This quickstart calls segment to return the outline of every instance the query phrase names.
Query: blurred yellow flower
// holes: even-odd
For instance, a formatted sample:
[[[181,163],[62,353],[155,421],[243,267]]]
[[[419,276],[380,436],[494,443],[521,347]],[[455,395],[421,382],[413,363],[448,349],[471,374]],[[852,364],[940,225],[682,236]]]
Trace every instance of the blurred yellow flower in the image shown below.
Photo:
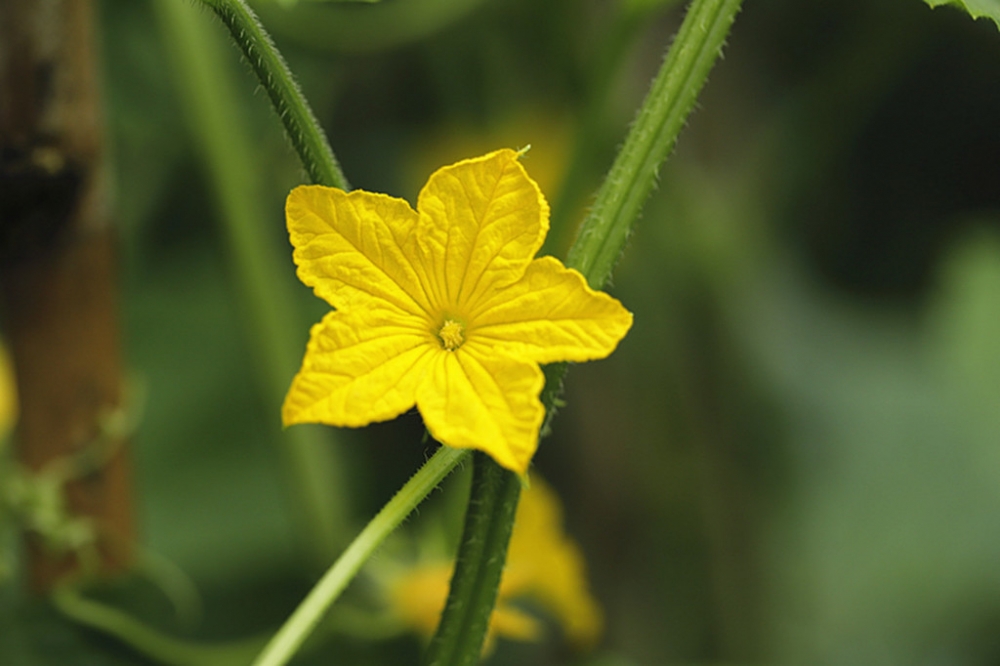
[[[592,647],[600,637],[603,625],[600,608],[589,592],[584,559],[578,547],[562,530],[562,512],[557,495],[547,486],[533,475],[531,487],[523,493],[517,512],[506,564],[487,636],[487,647],[498,637],[524,641],[539,640],[543,634],[542,625],[538,619],[516,605],[519,600],[533,602],[561,625],[568,641],[580,650]],[[446,601],[453,565],[447,562],[435,561],[417,565],[397,575],[389,585],[389,602],[393,613],[403,625],[428,638],[434,633]]]
[[[524,474],[535,451],[544,410],[538,397],[545,381],[539,363],[592,360],[608,356],[631,326],[632,316],[615,298],[589,288],[582,276],[551,257],[534,258],[548,231],[548,204],[520,163],[516,152],[506,149],[438,169],[420,192],[416,212],[405,201],[384,195],[316,186],[299,186],[288,196],[286,215],[299,278],[336,309],[313,327],[302,367],[293,381],[283,407],[284,425],[306,422],[355,427],[393,418],[417,405],[432,436],[448,446],[483,450],[506,468]]]
[[[0,444],[16,423],[19,407],[16,381],[12,361],[5,345],[0,344]]]

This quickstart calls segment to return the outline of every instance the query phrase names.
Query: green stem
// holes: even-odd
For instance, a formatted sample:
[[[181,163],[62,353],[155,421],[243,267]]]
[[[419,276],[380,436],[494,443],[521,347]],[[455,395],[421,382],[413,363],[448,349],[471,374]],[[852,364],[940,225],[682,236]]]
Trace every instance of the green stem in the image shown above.
[[[448,599],[438,631],[429,646],[425,658],[426,666],[472,666],[478,661],[498,591],[521,488],[520,478],[498,465],[486,454],[477,451],[474,455],[473,478],[460,551],[457,558]]]
[[[243,0],[201,0],[205,4],[213,9],[228,29],[266,91],[289,137],[313,183],[341,188],[347,191],[350,187],[333,153],[322,129],[282,57],[255,15]]]
[[[718,55],[743,0],[694,0],[611,170],[599,190],[597,200],[569,252],[566,264],[582,272],[592,286],[599,289],[608,280],[630,231],[655,183],[656,171],[669,154]],[[448,600],[439,628],[428,650],[427,666],[468,666],[477,663],[496,596],[519,496],[516,476],[502,469],[489,479],[484,465],[478,491],[475,480]],[[548,421],[558,404],[558,395],[567,364],[555,364],[546,368],[547,385],[543,395]]]
[[[83,625],[115,637],[141,653],[161,663],[176,666],[244,666],[260,648],[264,641],[263,637],[219,644],[207,644],[178,640],[161,633],[122,611],[102,603],[85,598],[74,584],[66,584],[57,588],[52,595],[53,605],[66,616]]]
[[[624,247],[632,227],[655,184],[658,169],[670,153],[723,46],[742,0],[694,0],[689,8],[679,32],[637,115],[624,144],[597,194],[595,202],[567,256],[566,264],[579,270],[593,287],[600,289],[608,279]]]
[[[321,579],[255,660],[252,666],[279,666],[288,662],[336,599],[374,551],[384,540],[413,510],[468,454],[468,450],[441,447],[396,494],[368,524]]]

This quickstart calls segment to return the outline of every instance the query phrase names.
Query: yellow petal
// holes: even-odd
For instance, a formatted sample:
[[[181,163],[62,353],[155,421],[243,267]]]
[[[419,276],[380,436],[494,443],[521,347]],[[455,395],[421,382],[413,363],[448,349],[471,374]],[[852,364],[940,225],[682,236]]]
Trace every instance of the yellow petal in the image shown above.
[[[519,282],[496,293],[470,314],[469,338],[492,344],[497,351],[540,363],[550,363],[558,361],[585,361],[607,357],[631,327],[633,317],[618,301],[603,292],[592,290],[579,272],[565,267],[555,258],[543,257],[533,261]]]
[[[473,448],[486,452],[500,465],[518,473],[524,473],[537,447],[538,432],[544,416],[544,409],[538,397],[544,383],[543,374],[537,365],[493,354],[489,348],[468,340],[458,351],[438,353],[428,371],[427,381],[418,388],[417,405],[430,432],[442,443],[459,448]]]
[[[438,351],[430,332],[412,325],[413,318],[386,305],[380,308],[374,307],[332,312],[313,328],[303,364],[286,397],[282,412],[284,424],[319,422],[331,425],[355,427],[393,418],[415,405],[416,389],[423,379],[426,366]]]
[[[524,641],[539,640],[544,628],[540,619],[514,604],[527,601],[527,609],[544,611],[561,626],[567,639],[579,648],[592,647],[600,637],[602,626],[601,609],[589,592],[584,560],[578,547],[563,531],[562,507],[554,491],[538,475],[534,475],[531,487],[523,492],[520,500],[495,608],[490,621],[483,653],[489,652],[498,637]],[[453,562],[436,560],[402,567],[386,581],[387,599],[394,615],[406,626],[428,638],[433,635],[444,607],[453,570]]]
[[[548,230],[549,208],[539,188],[528,176],[513,150],[504,149],[481,157],[462,161],[435,171],[420,193],[417,206],[420,216],[415,252],[419,255],[419,263],[431,269],[434,294],[438,307],[462,310],[496,288],[518,280],[541,245]]]
[[[483,648],[483,654],[491,653],[496,636],[523,642],[537,641],[541,639],[543,632],[542,623],[536,618],[514,606],[498,602],[491,616],[486,639]]]
[[[408,627],[428,638],[432,637],[439,623],[441,614],[445,606],[454,565],[450,562],[436,562],[414,566],[392,581],[389,587],[389,599],[393,612]]]
[[[338,189],[320,186],[299,186],[291,192],[286,203],[286,217],[299,278],[320,296],[339,309],[368,306],[372,301],[387,301],[403,311],[424,316],[429,308],[428,299],[418,273],[402,248],[415,231],[418,217],[406,201],[384,195],[360,191],[346,193]]]
[[[589,591],[585,562],[579,547],[563,532],[562,509],[555,492],[538,475],[533,475],[531,488],[523,493],[517,511],[514,528],[508,550],[508,558],[498,597],[503,600],[527,597],[535,600],[558,620],[570,642],[582,648],[590,647],[600,638],[603,623],[601,609]]]
[[[3,448],[3,440],[12,429],[17,419],[18,411],[18,401],[17,384],[12,361],[5,345],[0,342],[0,452]]]
[[[435,633],[448,596],[449,585],[453,572],[453,563],[445,561],[414,565],[389,583],[387,591],[392,612],[404,625],[428,639]],[[542,625],[538,620],[512,605],[499,602],[492,613],[483,652],[489,651],[497,636],[523,641],[538,640],[542,633]]]

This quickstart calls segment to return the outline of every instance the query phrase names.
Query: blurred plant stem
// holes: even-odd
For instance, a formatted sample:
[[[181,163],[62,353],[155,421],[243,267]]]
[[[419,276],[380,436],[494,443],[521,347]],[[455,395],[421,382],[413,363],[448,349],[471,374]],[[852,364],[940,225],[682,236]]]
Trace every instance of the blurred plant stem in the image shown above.
[[[313,183],[349,190],[350,186],[341,170],[324,133],[286,64],[257,18],[243,0],[201,0],[212,8],[228,29],[266,91],[288,135]]]
[[[598,191],[597,200],[568,253],[567,265],[581,271],[593,288],[599,289],[607,282],[625,244],[627,237],[655,183],[656,173],[669,154],[723,46],[742,0],[693,0],[677,36],[606,179]],[[433,666],[465,666],[478,663],[500,577],[492,575],[490,567],[469,566],[468,562],[504,562],[519,493],[513,473],[499,469],[499,475],[508,480],[474,485],[466,524],[456,561],[467,565],[455,568],[446,609],[430,648],[427,663]],[[548,420],[556,407],[566,364],[557,364],[546,368],[547,386],[543,394]]]
[[[279,666],[286,663],[292,658],[332,604],[375,550],[434,488],[459,464],[468,457],[470,451],[442,446],[434,454],[375,516],[310,592],[254,662],[253,666]]]
[[[177,0],[156,0],[155,5],[172,56],[176,78],[189,115],[189,122],[213,184],[234,273],[243,296],[265,401],[276,424],[286,387],[297,368],[301,351],[298,334],[300,318],[284,269],[284,254],[269,239],[264,211],[270,210],[260,195],[261,171],[237,99],[231,67],[226,67],[230,56],[214,28],[196,8]],[[347,542],[350,502],[345,491],[342,457],[332,429],[301,427],[286,430],[276,440],[288,466],[291,487],[307,541],[311,563],[318,567],[326,566]]]
[[[76,584],[62,584],[52,594],[52,603],[65,615],[86,626],[103,632],[115,637],[147,656],[161,663],[176,666],[244,666],[260,648],[266,638],[253,638],[222,644],[201,644],[174,639],[155,630],[126,613],[103,603],[85,598]]]

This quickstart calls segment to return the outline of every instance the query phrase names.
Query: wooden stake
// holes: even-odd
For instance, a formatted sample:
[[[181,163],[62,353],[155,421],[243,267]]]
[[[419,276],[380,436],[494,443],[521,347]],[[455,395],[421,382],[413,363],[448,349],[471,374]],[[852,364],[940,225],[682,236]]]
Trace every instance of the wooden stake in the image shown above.
[[[16,447],[18,461],[34,472],[88,450],[100,433],[100,418],[120,404],[122,376],[114,247],[110,219],[98,81],[94,7],[91,0],[0,0],[0,295],[3,307],[3,325],[14,359],[21,408]],[[98,531],[102,569],[113,570],[125,565],[133,532],[129,466],[123,447],[117,447],[115,455],[66,484],[68,513],[91,518]],[[45,591],[79,564],[74,554],[52,552],[35,533],[28,538],[30,579],[35,590]]]

